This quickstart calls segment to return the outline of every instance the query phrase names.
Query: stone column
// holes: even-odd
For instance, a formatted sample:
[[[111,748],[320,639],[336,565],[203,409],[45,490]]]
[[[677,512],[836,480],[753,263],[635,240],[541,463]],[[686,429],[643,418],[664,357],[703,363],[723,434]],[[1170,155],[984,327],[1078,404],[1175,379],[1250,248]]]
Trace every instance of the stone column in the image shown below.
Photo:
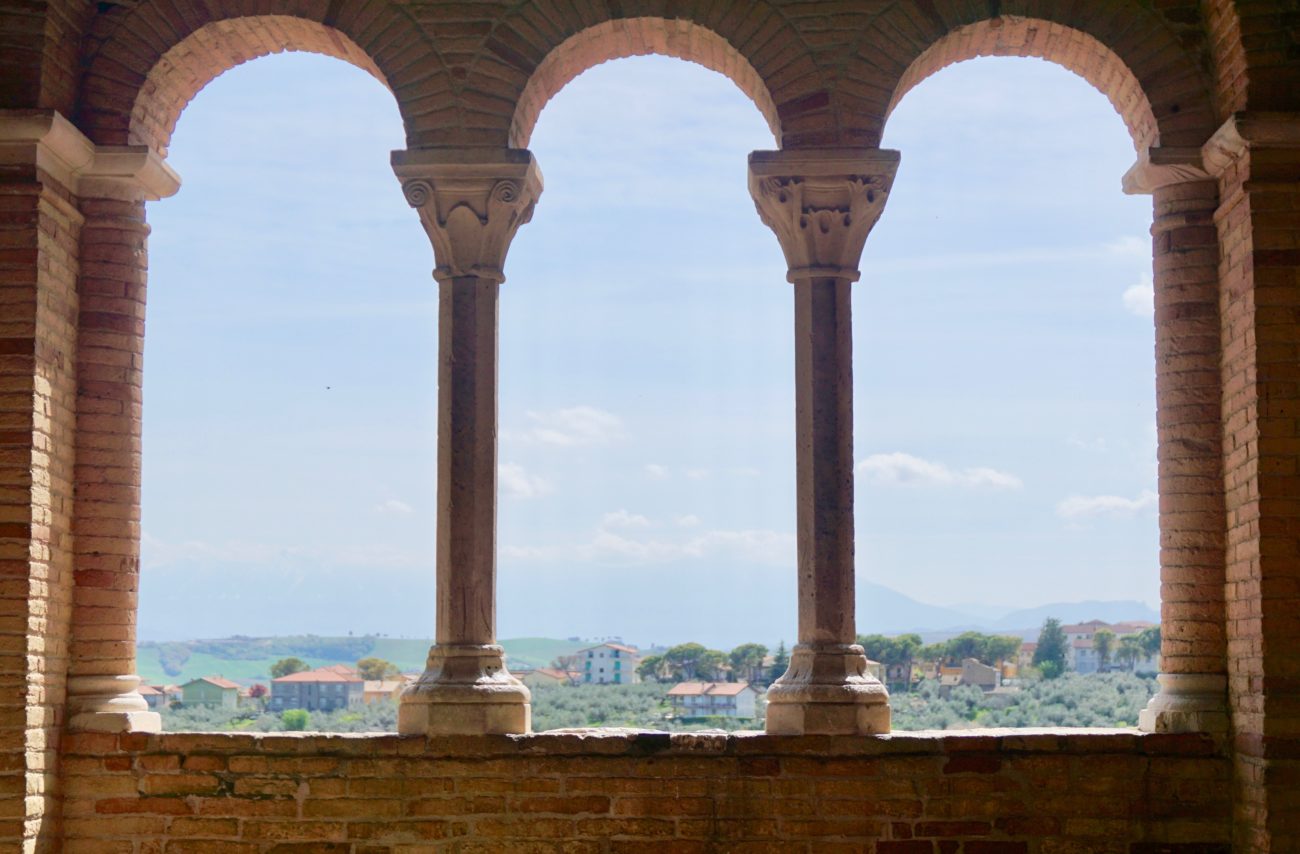
[[[436,641],[421,677],[400,698],[398,729],[403,734],[524,733],[530,731],[530,691],[506,670],[502,648],[496,644],[496,550],[498,293],[505,257],[516,230],[529,220],[542,188],[542,176],[530,152],[523,150],[439,150],[394,152],[393,163],[408,202],[416,208],[434,246],[439,295],[437,578]]]
[[[162,721],[137,691],[136,634],[140,561],[140,529],[142,364],[147,266],[145,202],[173,195],[180,187],[179,177],[148,147],[100,147],[78,178],[78,199],[83,216],[77,346],[77,435],[74,518],[75,577],[68,687],[69,728],[80,730],[158,732]]]
[[[1204,169],[1200,149],[1154,148],[1124,176],[1124,192],[1154,196],[1153,236],[1161,594],[1161,659],[1160,690],[1140,716],[1139,727],[1148,732],[1210,732],[1223,735],[1228,732],[1224,588],[1226,518],[1222,458],[1218,237],[1213,218],[1219,199],[1217,184]]]
[[[871,734],[889,732],[890,716],[886,688],[867,672],[863,648],[856,644],[853,485],[851,284],[859,278],[859,261],[867,236],[883,209],[899,160],[898,152],[868,149],[755,152],[749,157],[749,186],[761,219],[776,233],[788,263],[788,280],[794,285],[796,353],[798,643],[792,651],[789,669],[768,689],[767,732],[774,734]]]

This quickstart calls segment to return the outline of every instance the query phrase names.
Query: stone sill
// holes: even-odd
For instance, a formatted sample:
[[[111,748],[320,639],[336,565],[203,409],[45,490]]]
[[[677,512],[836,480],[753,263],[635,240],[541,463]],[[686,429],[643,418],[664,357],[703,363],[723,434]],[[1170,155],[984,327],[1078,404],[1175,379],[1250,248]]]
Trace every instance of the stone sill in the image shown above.
[[[345,756],[420,756],[450,758],[572,757],[732,756],[813,755],[821,757],[927,756],[977,752],[988,754],[1095,754],[1170,756],[1223,756],[1223,747],[1213,736],[1201,733],[1147,733],[1125,728],[976,729],[957,731],[910,731],[877,736],[774,736],[752,731],[676,733],[612,728],[558,730],[522,735],[443,736],[430,738],[383,733],[195,733],[125,734],[69,733],[65,738],[65,751],[100,755],[119,752],[244,753]]]

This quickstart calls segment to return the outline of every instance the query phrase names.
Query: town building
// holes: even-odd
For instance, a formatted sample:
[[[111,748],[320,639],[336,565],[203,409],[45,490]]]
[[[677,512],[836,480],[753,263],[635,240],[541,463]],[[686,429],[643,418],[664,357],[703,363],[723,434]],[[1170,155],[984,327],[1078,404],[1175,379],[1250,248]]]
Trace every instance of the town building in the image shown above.
[[[405,681],[399,678],[386,680],[365,680],[363,684],[363,692],[362,699],[365,704],[369,704],[379,701],[397,701],[402,690],[405,686]]]
[[[143,684],[139,687],[139,692],[151,710],[158,710],[166,708],[167,704],[167,700],[165,692],[159,687]]]
[[[511,671],[526,685],[531,688],[543,685],[571,685],[583,678],[583,671],[566,671],[550,667],[541,667],[532,669],[520,669]]]
[[[233,709],[237,707],[240,685],[236,683],[218,676],[208,676],[195,679],[181,686],[181,702],[186,706],[203,706],[211,708],[220,708]]]
[[[666,693],[675,717],[710,717],[757,718],[757,701],[761,693],[748,683],[739,682],[729,683],[691,681],[676,684]]]
[[[344,708],[364,702],[365,681],[348,668],[342,673],[334,666],[287,675],[272,680],[269,708],[274,711],[289,709],[305,709],[311,711],[331,711]]]
[[[575,655],[582,682],[588,684],[634,684],[641,681],[636,671],[641,659],[637,649],[620,643],[608,642],[580,650]]]

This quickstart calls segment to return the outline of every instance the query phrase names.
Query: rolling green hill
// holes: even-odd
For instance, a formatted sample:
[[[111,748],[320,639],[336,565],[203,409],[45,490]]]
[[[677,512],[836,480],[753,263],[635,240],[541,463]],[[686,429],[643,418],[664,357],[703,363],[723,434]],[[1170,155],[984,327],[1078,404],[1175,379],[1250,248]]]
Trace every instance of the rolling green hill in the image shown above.
[[[372,656],[392,661],[402,672],[419,672],[424,668],[431,640],[378,637],[324,637],[308,635],[303,636],[260,638],[241,637],[175,642],[146,642],[137,646],[138,672],[147,684],[180,684],[202,676],[217,675],[245,684],[269,681],[271,666],[280,659],[292,656],[300,658],[313,667],[340,664],[353,665],[358,659]],[[543,638],[503,639],[509,667],[536,667],[549,665],[557,656],[568,654],[589,644],[581,642]]]

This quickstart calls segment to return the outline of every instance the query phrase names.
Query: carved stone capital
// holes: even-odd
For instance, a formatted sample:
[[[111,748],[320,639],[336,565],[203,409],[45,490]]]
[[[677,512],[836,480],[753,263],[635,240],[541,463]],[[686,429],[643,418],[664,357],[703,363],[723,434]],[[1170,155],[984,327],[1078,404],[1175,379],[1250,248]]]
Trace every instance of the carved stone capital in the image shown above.
[[[1149,195],[1162,188],[1175,184],[1207,180],[1212,177],[1205,167],[1201,149],[1193,147],[1155,147],[1147,150],[1122,178],[1122,191],[1130,195]]]
[[[818,149],[752,152],[749,158],[749,188],[761,220],[776,233],[786,258],[791,283],[823,276],[857,281],[861,255],[867,236],[882,212],[900,160],[898,151],[875,149]]]
[[[529,221],[543,188],[542,175],[532,154],[525,150],[432,149],[393,152],[392,163],[409,204],[416,209],[432,242],[437,266],[433,275],[440,281],[456,277],[471,276],[502,282],[505,278],[503,271],[506,255],[518,227]]]
[[[0,164],[34,164],[70,192],[81,197],[112,198],[135,201],[161,199],[175,194],[180,186],[180,178],[156,152],[146,146],[96,146],[70,122],[57,112],[46,110],[0,111]]]

